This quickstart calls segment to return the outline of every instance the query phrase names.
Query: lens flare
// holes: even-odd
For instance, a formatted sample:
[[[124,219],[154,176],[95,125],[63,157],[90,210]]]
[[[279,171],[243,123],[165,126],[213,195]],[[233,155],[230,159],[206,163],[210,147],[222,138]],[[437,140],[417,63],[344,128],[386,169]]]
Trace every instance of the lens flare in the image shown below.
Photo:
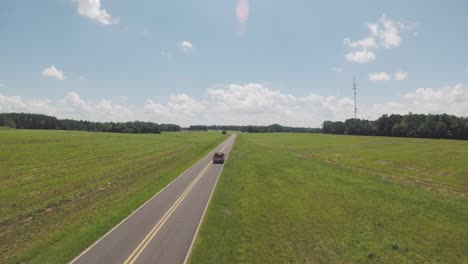
[[[245,24],[247,22],[249,15],[249,1],[247,0],[237,0],[236,13],[237,18],[238,20],[241,24]]]

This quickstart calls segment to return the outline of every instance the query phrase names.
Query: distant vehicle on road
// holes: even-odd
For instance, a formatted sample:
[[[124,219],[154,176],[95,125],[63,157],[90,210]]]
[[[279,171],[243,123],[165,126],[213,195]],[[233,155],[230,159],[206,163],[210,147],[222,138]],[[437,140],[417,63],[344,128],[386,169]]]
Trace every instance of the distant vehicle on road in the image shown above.
[[[218,163],[223,164],[225,160],[225,154],[222,152],[216,152],[213,157],[213,163]]]

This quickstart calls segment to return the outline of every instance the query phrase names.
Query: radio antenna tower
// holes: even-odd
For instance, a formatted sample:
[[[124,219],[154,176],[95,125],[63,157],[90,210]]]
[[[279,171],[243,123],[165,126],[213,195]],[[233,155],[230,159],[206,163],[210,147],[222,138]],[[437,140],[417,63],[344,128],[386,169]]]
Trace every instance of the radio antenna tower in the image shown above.
[[[353,79],[353,83],[354,99],[354,118],[356,121],[357,117],[357,105],[356,101],[357,91],[356,93],[357,89],[355,79],[354,77]]]

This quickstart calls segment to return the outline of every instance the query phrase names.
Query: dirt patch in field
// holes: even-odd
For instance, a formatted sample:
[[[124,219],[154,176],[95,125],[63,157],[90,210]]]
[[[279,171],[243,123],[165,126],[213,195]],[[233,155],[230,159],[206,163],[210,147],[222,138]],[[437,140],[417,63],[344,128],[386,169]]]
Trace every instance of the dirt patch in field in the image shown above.
[[[78,145],[72,145],[68,144],[63,146],[66,148],[77,148],[80,146]]]

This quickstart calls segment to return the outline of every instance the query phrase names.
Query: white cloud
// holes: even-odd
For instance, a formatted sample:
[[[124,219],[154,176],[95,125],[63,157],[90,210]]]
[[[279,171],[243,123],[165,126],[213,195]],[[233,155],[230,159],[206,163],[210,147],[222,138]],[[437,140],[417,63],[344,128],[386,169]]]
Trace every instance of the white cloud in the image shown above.
[[[193,47],[192,43],[186,40],[185,40],[181,42],[180,45],[180,46],[184,52],[188,52],[193,49]]]
[[[468,67],[466,67],[465,70],[465,72],[468,72]]]
[[[392,48],[398,47],[401,43],[400,31],[406,27],[401,23],[399,22],[395,23],[386,16],[384,15],[379,19],[383,26],[383,29],[378,32],[375,36],[379,38],[382,45],[387,49]]]
[[[369,23],[367,24],[369,31],[370,29],[370,37],[368,38],[375,38],[375,36],[378,36],[379,32],[379,25],[375,23]],[[375,40],[374,41],[375,43]]]
[[[57,107],[59,114],[68,118],[89,120],[96,121],[129,121],[138,119],[139,114],[131,106],[127,106],[114,103],[110,100],[103,99],[97,102],[93,102],[84,100],[76,92],[70,92],[60,101]]]
[[[41,113],[45,114],[54,115],[56,112],[55,108],[51,105],[51,101],[46,99],[41,99],[25,100],[18,96],[7,96],[0,93],[0,113],[19,112],[26,112]]]
[[[5,86],[5,84],[1,83],[0,84],[0,88],[6,87]]]
[[[114,103],[110,100],[102,99],[97,104],[92,105],[93,109],[93,114],[96,115],[92,118],[95,120],[116,120],[123,121],[138,120],[138,114],[131,106],[118,104]]]
[[[62,71],[58,69],[54,66],[52,65],[51,67],[47,68],[45,68],[42,72],[43,77],[54,78],[58,80],[64,80],[65,78],[65,77]]]
[[[402,42],[401,33],[405,31],[409,31],[411,27],[399,21],[396,22],[392,20],[385,15],[382,15],[377,23],[368,23],[367,26],[369,30],[369,35],[361,40],[353,41],[349,38],[344,38],[344,44],[350,48],[360,50],[358,51],[351,52],[346,55],[346,59],[351,62],[362,63],[366,63],[375,59],[375,54],[368,50],[374,49],[378,49],[380,46],[388,49],[395,48],[401,45]],[[362,60],[357,58],[364,58],[371,53],[374,54],[373,59]]]
[[[265,87],[261,84],[250,83],[245,85],[233,84],[208,89],[205,95],[206,100],[198,100],[186,94],[179,94],[170,97],[167,102],[158,102],[148,99],[141,105],[136,107],[129,105],[119,105],[105,99],[95,102],[84,99],[75,92],[70,92],[62,99],[57,101],[45,100],[25,100],[18,96],[12,97],[0,95],[0,112],[30,112],[54,115],[60,118],[67,118],[98,121],[116,121],[143,120],[161,123],[174,123],[186,126],[193,124],[235,124],[239,125],[253,124],[266,125],[276,123],[293,126],[319,126],[323,119],[344,119],[352,110],[352,100],[348,98],[339,98],[332,96],[324,96],[313,94],[302,96],[295,96]]]
[[[376,55],[371,51],[366,51],[365,50],[361,51],[349,52],[350,53],[346,54],[346,58],[348,61],[362,64],[370,62],[376,59]]]
[[[118,24],[119,22],[119,18],[112,18],[110,14],[104,9],[101,8],[101,5],[100,0],[77,0],[78,2],[78,13],[79,15],[87,17],[100,23],[105,25]]]
[[[275,90],[256,83],[248,83],[217,86],[207,90],[203,96],[206,100],[198,100],[186,94],[180,94],[172,96],[165,102],[157,102],[149,99],[136,106],[126,104],[117,104],[107,99],[95,101],[84,99],[74,91],[65,95],[63,99],[55,101],[44,99],[25,99],[19,96],[7,96],[0,93],[0,112],[29,112],[53,115],[59,118],[68,118],[97,121],[126,121],[135,120],[150,121],[160,123],[174,123],[186,126],[193,124],[204,124],[267,125],[275,123],[291,126],[300,126],[319,127],[324,120],[344,120],[352,117],[353,109],[353,100],[349,97],[340,97],[321,95],[313,93],[302,95],[294,95]],[[445,113],[465,116],[468,112],[468,88],[461,85],[439,88],[420,88],[383,103],[375,104],[360,103],[358,114],[360,118],[375,119],[382,115],[395,113],[404,114],[409,112],[418,113]]]
[[[202,112],[206,109],[204,104],[185,94],[178,94],[180,95],[171,96],[166,104],[155,103],[151,100],[147,99],[144,106],[145,110],[149,113],[153,113],[159,115],[169,115],[173,114],[180,115],[193,116]]]
[[[396,72],[394,75],[394,79],[398,81],[404,80],[407,79],[408,74],[407,72],[403,72],[399,71],[401,72]]]
[[[389,81],[391,78],[388,73],[384,72],[379,72],[377,73],[372,73],[368,75],[369,80],[374,81]]]
[[[144,105],[144,113],[147,119],[156,120],[160,123],[175,123],[187,126],[195,123],[199,120],[203,119],[204,114],[207,113],[205,104],[196,100],[193,98],[185,94],[178,94],[180,95],[171,96],[166,104],[156,103],[149,99],[147,99]]]
[[[219,87],[215,89],[209,89],[207,93],[211,96],[210,108],[217,115],[212,115],[211,123],[244,125],[251,124],[266,125],[276,123],[292,126],[319,126],[323,119],[331,119],[335,120],[346,118],[346,113],[352,112],[352,100],[349,98],[337,98],[333,96],[324,96],[313,94],[302,96],[297,96],[283,93],[278,90],[273,90],[262,85],[262,84],[251,83],[243,85],[235,84]]]
[[[377,44],[374,38],[373,37],[369,37],[358,41],[352,41],[348,38],[345,38],[344,40],[344,44],[345,44],[349,47],[353,48],[357,48],[368,49],[377,47]]]
[[[270,113],[277,114],[286,110],[285,105],[287,105],[290,100],[295,100],[295,97],[283,94],[279,91],[275,91],[264,87],[260,84],[251,83],[244,85],[233,84],[229,85],[225,88],[219,89],[209,89],[208,93],[218,106],[223,109],[240,113],[254,114],[257,113]]]
[[[79,95],[74,92],[69,92],[62,101],[65,105],[70,106],[73,108],[78,108],[84,110],[89,110],[89,106],[86,103]]]
[[[386,72],[377,72],[375,73],[370,73],[368,76],[369,80],[374,81],[387,81],[392,80],[392,75]],[[401,81],[406,79],[408,75],[408,73],[406,72],[398,71],[393,74],[393,79],[397,81]]]
[[[369,113],[374,112],[373,118],[385,113],[391,113],[404,114],[409,112],[418,113],[426,113],[438,114],[447,113],[465,117],[468,112],[468,88],[458,84],[459,85],[443,87],[438,89],[430,88],[419,88],[414,91],[403,95],[396,101],[392,101],[381,104],[374,104],[369,109]]]

